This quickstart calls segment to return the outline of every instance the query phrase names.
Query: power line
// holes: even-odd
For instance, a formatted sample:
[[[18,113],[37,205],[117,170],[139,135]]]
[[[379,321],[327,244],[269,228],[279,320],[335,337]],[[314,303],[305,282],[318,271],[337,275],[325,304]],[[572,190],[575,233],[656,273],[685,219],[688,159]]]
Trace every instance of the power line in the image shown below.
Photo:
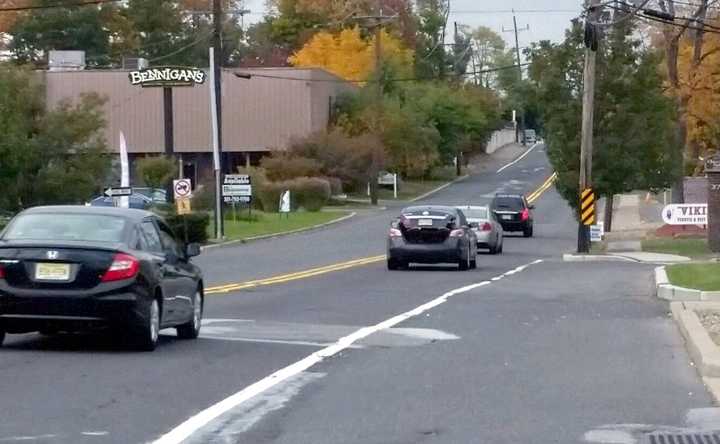
[[[646,23],[650,21],[664,24],[686,29],[696,30],[711,33],[720,34],[720,28],[712,25],[696,26],[688,24],[674,23],[676,22],[667,20],[644,13],[643,15],[634,15],[637,19],[645,21]],[[697,20],[689,17],[675,17],[674,20],[685,20],[689,22],[697,22]],[[608,5],[609,8],[619,11],[626,11],[622,8],[616,7]]]
[[[44,5],[35,5],[12,7],[0,7],[0,12],[18,12],[35,10],[56,9],[58,8],[73,7],[92,6],[113,3],[118,3],[125,0],[84,0],[82,1],[73,1]]]
[[[181,53],[188,49],[189,49],[205,41],[213,35],[214,31],[209,31],[211,32],[205,34],[198,39],[186,45],[181,47],[174,51],[170,53],[148,60],[149,63],[155,62],[169,58]]]
[[[356,83],[360,84],[365,83],[386,82],[416,82],[437,80],[441,80],[445,77],[436,76],[421,78],[422,77],[403,78],[399,78],[383,80],[374,80],[370,79],[366,80],[346,79],[314,79],[286,76],[279,76],[263,74],[257,74],[245,71],[232,73],[237,77],[248,80],[254,77],[281,80],[286,80],[310,82],[333,83]],[[446,77],[460,77],[484,74],[511,69],[515,69],[528,66],[532,63],[524,63],[519,65],[512,65],[473,71],[460,74],[458,73],[446,74]]]

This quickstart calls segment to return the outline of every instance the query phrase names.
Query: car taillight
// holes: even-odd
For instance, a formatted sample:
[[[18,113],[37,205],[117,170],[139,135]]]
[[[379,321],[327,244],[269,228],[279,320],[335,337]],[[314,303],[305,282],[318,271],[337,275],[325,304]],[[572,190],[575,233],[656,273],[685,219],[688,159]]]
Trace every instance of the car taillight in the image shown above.
[[[393,228],[391,228],[389,232],[389,237],[393,238],[394,237],[402,237],[402,233],[399,229]]]
[[[0,267],[0,279],[4,279],[5,277],[5,270],[3,266],[1,264]]]
[[[521,216],[521,220],[524,221],[528,220],[529,218],[529,210],[526,208],[522,211]]]
[[[490,223],[486,222],[487,223],[484,223],[482,227],[481,226],[482,231],[492,231],[492,225]]]
[[[464,230],[460,229],[455,229],[450,232],[450,237],[456,238],[461,237],[464,235]]]
[[[140,266],[138,259],[130,255],[118,253],[114,257],[112,263],[102,278],[102,282],[108,282],[128,279],[134,277],[138,274]]]

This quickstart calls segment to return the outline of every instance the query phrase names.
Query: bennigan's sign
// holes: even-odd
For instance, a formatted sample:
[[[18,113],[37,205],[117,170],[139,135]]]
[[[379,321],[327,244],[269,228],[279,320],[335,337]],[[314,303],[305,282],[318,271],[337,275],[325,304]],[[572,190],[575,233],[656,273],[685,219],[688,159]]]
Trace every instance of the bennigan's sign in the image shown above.
[[[204,83],[207,76],[203,70],[197,68],[187,67],[154,67],[130,72],[129,77],[130,81],[133,86],[150,87],[174,87],[191,86]]]

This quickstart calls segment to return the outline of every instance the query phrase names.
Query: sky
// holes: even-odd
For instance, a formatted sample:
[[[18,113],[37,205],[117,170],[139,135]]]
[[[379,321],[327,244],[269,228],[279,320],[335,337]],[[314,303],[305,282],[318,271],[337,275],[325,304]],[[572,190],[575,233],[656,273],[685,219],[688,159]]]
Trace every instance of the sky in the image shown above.
[[[512,8],[517,11],[518,28],[523,28],[529,25],[529,30],[519,32],[519,40],[521,48],[529,45],[529,43],[547,39],[555,41],[561,41],[571,19],[578,16],[582,9],[583,0],[451,0],[451,12],[448,29],[452,29],[453,21],[474,27],[481,25],[489,27],[503,36],[510,46],[514,46],[514,34],[510,32],[502,32],[503,28],[512,30],[513,23]],[[247,7],[253,12],[246,17],[246,24],[260,20],[264,11],[265,0],[246,0]]]

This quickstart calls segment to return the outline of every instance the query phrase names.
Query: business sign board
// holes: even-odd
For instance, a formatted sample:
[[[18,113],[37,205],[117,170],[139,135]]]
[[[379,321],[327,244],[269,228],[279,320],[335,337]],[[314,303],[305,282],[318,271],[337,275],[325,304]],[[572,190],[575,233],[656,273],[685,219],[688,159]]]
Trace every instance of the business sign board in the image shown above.
[[[222,187],[222,191],[223,201],[226,203],[250,203],[252,200],[252,187],[250,175],[236,174],[229,174],[224,176]]]
[[[596,224],[590,226],[590,238],[591,242],[601,242],[604,235],[604,222],[601,221]]]
[[[673,204],[671,205],[667,205],[662,211],[663,221],[669,225],[708,225],[708,204]]]
[[[202,70],[198,68],[188,67],[155,67],[130,72],[129,77],[131,85],[145,87],[188,87],[204,83],[207,77],[206,73]]]

